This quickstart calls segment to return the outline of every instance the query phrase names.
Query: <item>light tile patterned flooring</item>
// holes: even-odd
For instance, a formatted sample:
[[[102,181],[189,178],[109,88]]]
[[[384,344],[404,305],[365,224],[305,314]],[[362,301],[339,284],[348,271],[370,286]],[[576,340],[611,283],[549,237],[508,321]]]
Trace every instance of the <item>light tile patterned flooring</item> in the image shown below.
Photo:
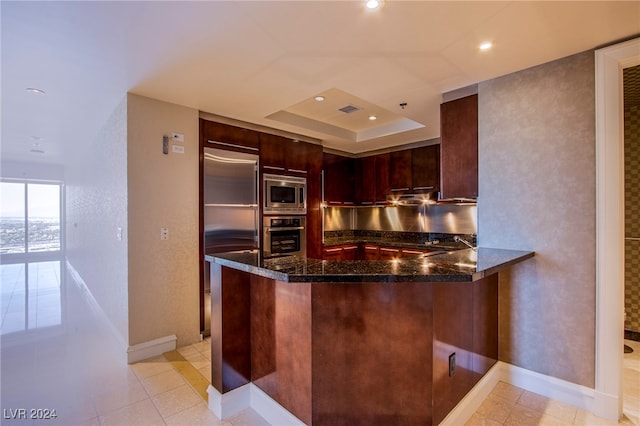
[[[167,425],[268,426],[267,422],[253,410],[248,409],[222,422],[208,409],[203,391],[210,376],[210,340],[182,347],[178,351],[131,365],[124,363],[122,350],[107,325],[98,321],[97,316],[90,311],[77,288],[67,279],[66,289],[61,294],[63,325],[0,335],[0,404],[2,411],[1,425],[126,425]],[[616,424],[573,407],[500,382],[467,424],[471,426],[480,425],[580,425],[607,426]],[[636,351],[625,356],[625,417],[619,425],[639,425],[640,401],[640,343],[627,341]],[[56,409],[57,418],[49,420],[11,418],[10,410],[30,408]]]
[[[633,353],[624,355],[624,416],[619,423],[609,421],[577,408],[516,387],[506,383],[500,382],[465,426],[526,426],[543,425],[556,426],[574,425],[597,426],[626,425],[640,425],[640,342],[626,340],[625,343],[634,349]]]

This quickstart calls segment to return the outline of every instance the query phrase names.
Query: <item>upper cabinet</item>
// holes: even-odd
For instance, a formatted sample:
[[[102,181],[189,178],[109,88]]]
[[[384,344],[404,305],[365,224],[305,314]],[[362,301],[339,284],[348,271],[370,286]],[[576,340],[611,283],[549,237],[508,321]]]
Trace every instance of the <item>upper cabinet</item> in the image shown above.
[[[390,162],[389,175],[391,192],[396,193],[411,192],[412,184],[412,155],[411,150],[407,150],[395,151],[390,153]]]
[[[356,160],[352,158],[324,152],[323,157],[323,165],[324,175],[323,190],[324,200],[327,205],[355,205],[354,172]]]
[[[440,150],[439,145],[430,145],[422,147],[406,150],[391,152],[389,170],[390,192],[395,194],[410,193],[420,193],[437,191],[439,189],[440,169]]]
[[[310,157],[308,143],[296,141],[280,136],[264,133],[260,133],[260,157],[262,170],[267,173],[303,175],[308,174]]]
[[[355,198],[356,204],[364,206],[387,203],[387,195],[391,194],[391,189],[389,177],[390,153],[385,153],[356,159],[355,164]]]
[[[478,194],[478,95],[473,95],[441,104],[441,142],[440,146],[441,188],[441,198],[445,199],[456,198],[477,198]]]
[[[440,145],[436,144],[413,149],[411,166],[412,174],[412,191],[417,192],[427,192],[438,191],[440,188]]]
[[[203,146],[215,147],[227,150],[253,152],[258,153],[260,146],[260,133],[256,131],[216,122],[200,119],[200,133]]]

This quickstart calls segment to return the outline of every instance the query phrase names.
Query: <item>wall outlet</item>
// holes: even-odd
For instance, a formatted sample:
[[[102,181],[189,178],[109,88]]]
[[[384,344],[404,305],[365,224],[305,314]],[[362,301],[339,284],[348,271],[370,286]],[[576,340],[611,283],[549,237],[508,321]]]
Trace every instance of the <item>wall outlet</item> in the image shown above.
[[[169,232],[168,228],[161,228],[161,240],[168,240],[169,238]]]
[[[456,362],[456,354],[454,351],[449,357],[449,375],[450,377],[454,375],[455,374]]]

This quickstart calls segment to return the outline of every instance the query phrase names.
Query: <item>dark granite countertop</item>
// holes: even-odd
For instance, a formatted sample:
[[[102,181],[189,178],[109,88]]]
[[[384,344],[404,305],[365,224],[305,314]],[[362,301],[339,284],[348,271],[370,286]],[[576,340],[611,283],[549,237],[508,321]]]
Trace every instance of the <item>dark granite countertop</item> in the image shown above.
[[[290,256],[281,258],[261,259],[257,252],[237,252],[221,253],[205,257],[208,261],[261,276],[291,283],[314,282],[351,282],[355,283],[366,282],[470,282],[483,278],[534,256],[534,252],[526,251],[485,248],[480,247],[476,250],[466,249],[428,256],[419,255],[392,260],[330,261]]]

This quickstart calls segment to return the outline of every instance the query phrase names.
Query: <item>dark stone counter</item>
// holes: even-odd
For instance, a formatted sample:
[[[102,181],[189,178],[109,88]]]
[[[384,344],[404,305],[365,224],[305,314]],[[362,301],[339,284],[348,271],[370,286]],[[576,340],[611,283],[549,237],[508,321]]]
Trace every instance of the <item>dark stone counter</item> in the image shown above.
[[[299,283],[348,283],[371,282],[474,282],[534,256],[534,252],[526,251],[485,248],[480,247],[476,250],[466,249],[434,255],[406,257],[394,260],[338,261],[332,261],[294,257],[286,257],[267,259],[262,259],[257,252],[238,252],[220,253],[213,256],[205,256],[206,260],[228,267],[284,282]]]

